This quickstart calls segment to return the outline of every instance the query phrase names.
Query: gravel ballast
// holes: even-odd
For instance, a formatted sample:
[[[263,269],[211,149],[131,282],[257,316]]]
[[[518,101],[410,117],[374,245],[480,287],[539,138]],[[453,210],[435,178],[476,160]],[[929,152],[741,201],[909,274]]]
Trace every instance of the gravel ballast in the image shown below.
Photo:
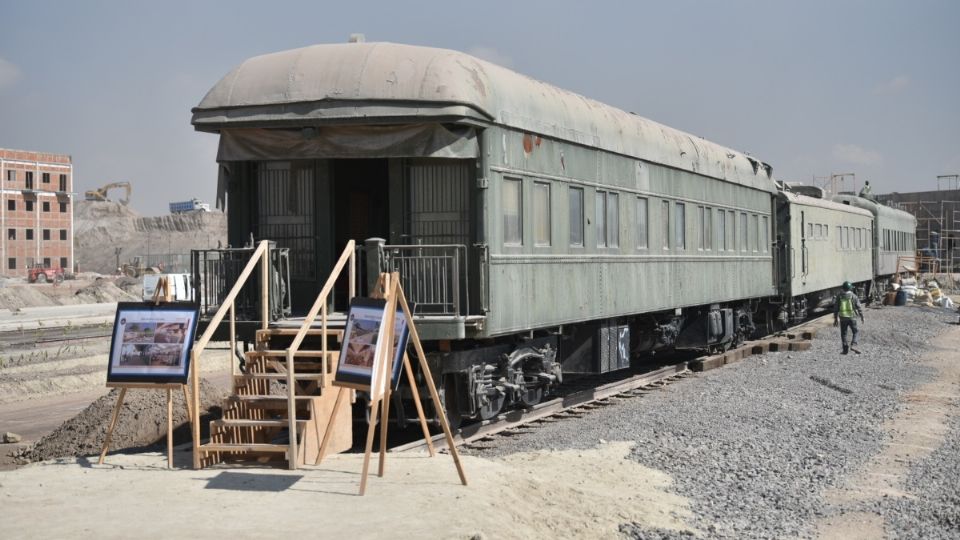
[[[637,443],[630,457],[643,465],[666,472],[674,479],[673,491],[692,501],[694,538],[756,538],[813,537],[819,521],[840,512],[822,496],[827,489],[838,488],[880,450],[887,439],[882,424],[897,413],[903,393],[936,377],[937,370],[917,362],[921,355],[935,347],[936,336],[952,327],[957,315],[933,308],[891,308],[865,309],[866,323],[861,326],[860,354],[841,355],[837,329],[821,328],[809,351],[774,353],[750,357],[742,362],[686,378],[640,398],[628,399],[579,417],[550,423],[522,435],[498,438],[489,448],[464,450],[492,456],[542,449],[591,448],[606,441],[625,440]],[[957,480],[960,476],[960,427],[955,420],[943,446],[910,472],[908,489],[923,496],[908,501],[884,499],[868,510],[882,515],[897,537],[959,538]],[[623,523],[619,533],[631,538],[691,538],[690,533],[646,528],[640,523]]]

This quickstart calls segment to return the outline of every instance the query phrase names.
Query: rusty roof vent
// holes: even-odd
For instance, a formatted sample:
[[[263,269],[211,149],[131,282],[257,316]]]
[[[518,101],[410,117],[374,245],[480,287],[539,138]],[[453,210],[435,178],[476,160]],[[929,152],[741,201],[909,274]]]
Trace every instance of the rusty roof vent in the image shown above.
[[[365,35],[361,33],[351,33],[348,42],[351,43],[365,43]]]

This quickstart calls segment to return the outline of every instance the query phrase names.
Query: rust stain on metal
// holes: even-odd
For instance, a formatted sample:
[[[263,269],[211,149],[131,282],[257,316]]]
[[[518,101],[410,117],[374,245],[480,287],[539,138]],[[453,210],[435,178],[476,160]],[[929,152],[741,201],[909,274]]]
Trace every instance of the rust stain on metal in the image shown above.
[[[535,145],[536,147],[540,147],[542,142],[542,137],[538,136],[537,136],[535,140]]]
[[[523,146],[524,152],[528,155],[532,153],[533,149],[534,141],[533,136],[529,134],[525,134],[523,137]]]

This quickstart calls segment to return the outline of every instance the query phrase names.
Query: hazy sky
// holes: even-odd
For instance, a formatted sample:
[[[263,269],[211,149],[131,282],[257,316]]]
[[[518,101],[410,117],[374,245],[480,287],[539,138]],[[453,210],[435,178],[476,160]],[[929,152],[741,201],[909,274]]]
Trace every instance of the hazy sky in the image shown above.
[[[189,111],[222,76],[250,56],[320,43],[345,42],[351,33],[364,33],[368,41],[388,41],[463,50],[531,76],[751,154],[773,165],[777,178],[810,182],[812,177],[853,171],[859,184],[869,179],[877,192],[931,190],[937,188],[936,175],[960,173],[960,1],[829,1],[499,2],[224,2],[57,2],[0,0],[0,147],[72,154],[78,192],[119,179],[133,182],[132,206],[146,215],[165,213],[167,202],[198,197],[213,202],[216,180],[216,136],[192,131]]]

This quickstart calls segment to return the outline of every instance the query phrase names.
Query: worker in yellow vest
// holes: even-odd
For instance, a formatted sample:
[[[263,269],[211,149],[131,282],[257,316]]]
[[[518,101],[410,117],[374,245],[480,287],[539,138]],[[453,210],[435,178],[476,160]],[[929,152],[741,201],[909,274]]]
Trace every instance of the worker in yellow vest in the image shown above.
[[[842,354],[847,354],[851,348],[858,354],[861,352],[856,349],[858,334],[858,328],[856,316],[859,316],[861,322],[865,321],[859,300],[853,290],[852,284],[848,281],[843,283],[843,291],[836,296],[835,303],[835,313],[834,326],[840,326],[842,346]],[[849,347],[847,340],[847,330],[849,327],[852,331],[851,341]]]

